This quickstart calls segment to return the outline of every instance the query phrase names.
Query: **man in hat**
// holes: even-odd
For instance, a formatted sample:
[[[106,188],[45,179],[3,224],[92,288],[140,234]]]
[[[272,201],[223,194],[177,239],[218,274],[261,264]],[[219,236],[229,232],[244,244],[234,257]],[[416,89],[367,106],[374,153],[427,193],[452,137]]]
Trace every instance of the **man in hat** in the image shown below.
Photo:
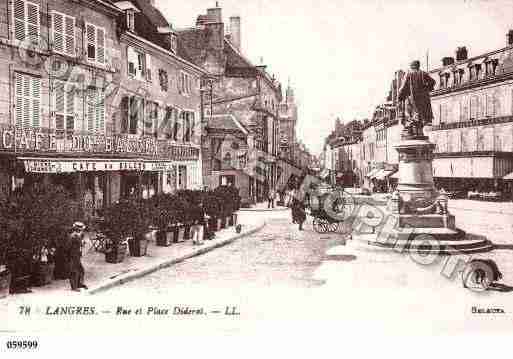
[[[410,64],[410,71],[407,73],[399,90],[398,97],[398,101],[405,101],[405,111],[408,118],[403,118],[402,123],[409,136],[423,136],[423,127],[432,123],[433,116],[430,99],[430,91],[434,89],[435,81],[427,72],[420,70],[420,63],[417,59]]]
[[[85,225],[80,222],[75,222],[72,227],[70,235],[69,257],[70,269],[70,283],[72,291],[80,291],[80,288],[88,289],[84,282],[84,269],[81,262],[83,236],[84,238]]]

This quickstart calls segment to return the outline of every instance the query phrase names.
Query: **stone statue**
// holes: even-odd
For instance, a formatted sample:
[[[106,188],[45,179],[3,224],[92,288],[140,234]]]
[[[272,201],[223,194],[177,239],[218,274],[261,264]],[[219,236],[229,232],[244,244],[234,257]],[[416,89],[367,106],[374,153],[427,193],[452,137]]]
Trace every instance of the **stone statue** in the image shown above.
[[[429,76],[427,72],[420,70],[420,61],[413,61],[410,65],[410,71],[407,73],[399,90],[398,99],[400,103],[404,101],[404,108],[401,121],[404,127],[405,133],[403,133],[403,137],[415,138],[424,136],[423,131],[423,127],[432,123],[433,115],[430,100],[430,93],[433,89],[435,84],[435,80]]]

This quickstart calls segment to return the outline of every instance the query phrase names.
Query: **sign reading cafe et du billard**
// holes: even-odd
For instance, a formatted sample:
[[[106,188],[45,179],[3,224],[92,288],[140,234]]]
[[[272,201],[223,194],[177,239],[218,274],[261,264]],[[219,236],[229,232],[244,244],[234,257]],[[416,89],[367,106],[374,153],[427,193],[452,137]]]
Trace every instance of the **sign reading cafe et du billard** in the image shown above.
[[[99,135],[87,135],[75,134],[66,136],[65,134],[43,129],[37,130],[23,130],[11,128],[2,128],[0,132],[0,151],[23,153],[60,153],[95,154],[140,155],[151,159],[174,160],[179,161],[199,159],[199,149],[191,147],[177,145],[171,141],[159,139],[150,136],[142,137],[132,137],[125,135],[115,135],[111,136]]]

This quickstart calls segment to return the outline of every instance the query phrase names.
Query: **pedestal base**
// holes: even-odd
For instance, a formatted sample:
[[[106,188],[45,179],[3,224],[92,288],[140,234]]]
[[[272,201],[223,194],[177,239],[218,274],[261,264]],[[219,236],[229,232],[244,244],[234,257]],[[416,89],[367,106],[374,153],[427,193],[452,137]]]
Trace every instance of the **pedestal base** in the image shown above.
[[[494,249],[493,244],[483,236],[465,233],[464,231],[458,229],[454,230],[445,228],[416,228],[414,232],[410,233],[405,233],[395,230],[389,233],[364,233],[352,234],[352,239],[358,244],[367,249],[374,250],[392,250],[398,252],[415,252],[426,255],[459,255],[488,252]]]

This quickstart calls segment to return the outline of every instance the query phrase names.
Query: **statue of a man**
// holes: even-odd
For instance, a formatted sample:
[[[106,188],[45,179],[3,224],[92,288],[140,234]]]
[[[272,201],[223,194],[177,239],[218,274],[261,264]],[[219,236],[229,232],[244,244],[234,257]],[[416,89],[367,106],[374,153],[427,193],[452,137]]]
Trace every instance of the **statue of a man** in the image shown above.
[[[420,62],[416,60],[410,64],[410,71],[407,73],[399,90],[398,99],[400,102],[405,101],[405,111],[406,117],[403,117],[402,123],[409,136],[418,137],[423,135],[423,127],[432,123],[433,115],[430,100],[430,91],[434,89],[435,81],[427,72],[420,70]]]

